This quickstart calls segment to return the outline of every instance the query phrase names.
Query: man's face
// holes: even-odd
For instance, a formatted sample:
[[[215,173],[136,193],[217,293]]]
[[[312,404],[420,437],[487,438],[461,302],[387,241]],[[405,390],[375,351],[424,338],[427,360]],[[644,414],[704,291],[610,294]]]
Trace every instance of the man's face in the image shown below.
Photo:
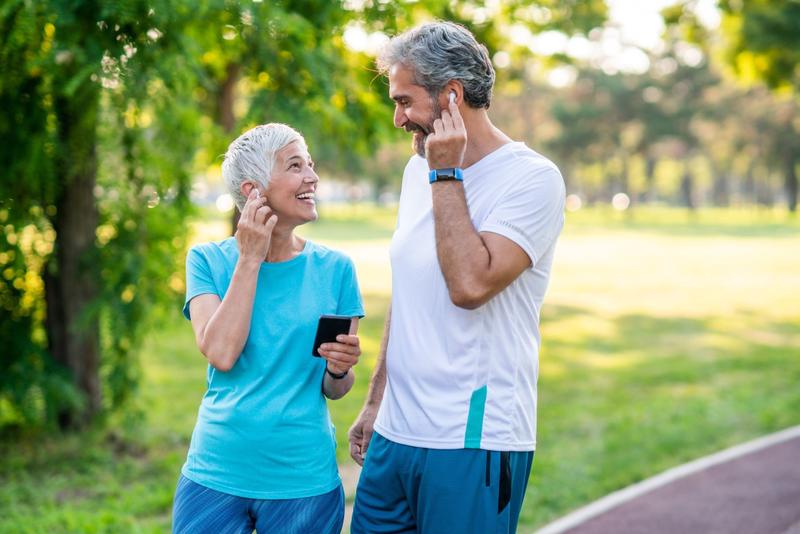
[[[389,89],[390,97],[395,103],[394,122],[395,126],[413,134],[412,146],[416,153],[425,158],[425,142],[427,135],[433,132],[433,121],[441,116],[441,109],[437,101],[431,98],[428,92],[421,86],[414,84],[412,72],[407,68],[400,65],[394,65],[389,72]]]

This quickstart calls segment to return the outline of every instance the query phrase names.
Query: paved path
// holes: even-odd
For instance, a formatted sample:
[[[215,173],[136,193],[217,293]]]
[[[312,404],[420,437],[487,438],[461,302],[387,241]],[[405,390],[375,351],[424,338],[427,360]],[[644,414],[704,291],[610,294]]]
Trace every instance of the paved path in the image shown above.
[[[345,519],[342,531],[344,533],[348,533],[352,513],[353,501],[357,485],[361,470],[361,467],[352,460],[349,460],[344,463],[340,464],[339,469],[346,497],[345,512]]]
[[[605,497],[538,530],[540,534],[800,534],[800,426],[740,445],[676,468]]]

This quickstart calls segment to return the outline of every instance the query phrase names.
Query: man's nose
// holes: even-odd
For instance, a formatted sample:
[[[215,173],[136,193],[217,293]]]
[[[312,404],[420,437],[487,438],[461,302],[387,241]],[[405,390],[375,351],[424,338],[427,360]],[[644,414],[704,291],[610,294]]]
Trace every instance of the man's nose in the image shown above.
[[[397,106],[394,113],[394,124],[396,128],[401,128],[407,123],[408,119],[401,107]]]

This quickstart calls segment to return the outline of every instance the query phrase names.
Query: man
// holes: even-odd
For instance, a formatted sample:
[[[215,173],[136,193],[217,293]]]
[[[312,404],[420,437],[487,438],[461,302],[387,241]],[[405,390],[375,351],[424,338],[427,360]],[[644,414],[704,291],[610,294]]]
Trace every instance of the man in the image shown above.
[[[352,519],[352,532],[494,533],[515,531],[535,449],[536,385],[538,371],[539,315],[550,272],[556,239],[563,225],[564,183],[555,165],[523,144],[513,141],[491,123],[487,114],[495,77],[486,49],[464,27],[439,21],[413,29],[390,40],[377,61],[380,70],[389,77],[389,94],[395,103],[394,125],[413,134],[414,152],[404,172],[397,227],[391,243],[393,294],[379,359],[364,408],[350,431],[351,456],[363,465]]]

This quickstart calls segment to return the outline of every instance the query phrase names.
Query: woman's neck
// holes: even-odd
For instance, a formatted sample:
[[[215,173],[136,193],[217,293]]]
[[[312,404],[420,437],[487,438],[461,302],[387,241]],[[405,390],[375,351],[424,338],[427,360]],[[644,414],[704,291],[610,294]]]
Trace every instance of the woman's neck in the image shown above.
[[[276,227],[273,231],[271,238],[270,247],[267,253],[266,262],[273,263],[287,261],[299,255],[302,251],[306,241],[293,233],[293,229],[283,229]]]

